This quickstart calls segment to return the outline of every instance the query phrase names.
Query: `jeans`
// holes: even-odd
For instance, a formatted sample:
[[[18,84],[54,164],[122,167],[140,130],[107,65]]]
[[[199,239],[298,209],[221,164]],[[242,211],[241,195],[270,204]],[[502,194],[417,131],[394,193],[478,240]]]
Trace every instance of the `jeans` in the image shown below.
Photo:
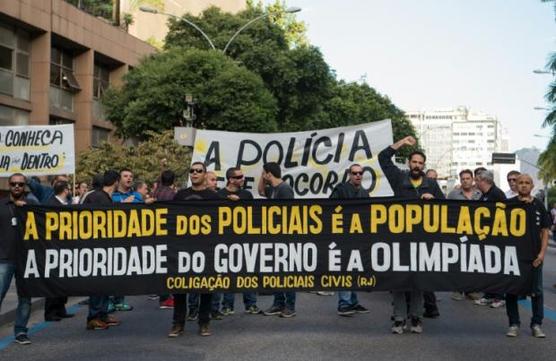
[[[173,323],[175,325],[185,325],[187,307],[188,301],[187,294],[173,294],[174,300]],[[212,294],[197,294],[197,298],[200,299],[200,305],[198,305],[199,311],[198,321],[199,325],[208,324],[210,320],[210,315],[212,299]]]
[[[212,312],[220,311],[220,303],[222,303],[222,308],[227,308],[234,309],[235,297],[235,293],[213,293],[212,304]],[[243,299],[244,305],[246,310],[252,306],[256,304],[256,293],[252,292],[243,292]]]
[[[353,306],[357,305],[358,303],[357,293],[352,291],[339,291],[338,294],[338,310],[347,308]]]
[[[544,305],[542,271],[542,265],[533,269],[533,283],[531,296],[532,316],[530,325],[536,324],[541,325],[544,317]],[[509,321],[509,325],[520,325],[520,319],[518,305],[518,295],[506,294],[506,311]]]
[[[14,334],[17,335],[22,333],[26,334],[28,330],[27,325],[30,317],[31,309],[31,298],[27,297],[18,297],[18,303],[16,311],[16,319],[14,327]],[[1,309],[2,302],[10,286],[13,277],[15,273],[15,263],[7,261],[0,261],[0,307]]]
[[[105,320],[108,314],[108,309],[110,300],[109,296],[89,296],[89,310],[87,320],[89,321],[93,319],[98,319]]]
[[[295,292],[275,292],[274,295],[274,299],[273,306],[281,307],[285,307],[293,311],[295,310],[295,306],[296,294]]]
[[[403,321],[409,317],[420,318],[423,313],[423,295],[422,291],[395,291],[397,292],[392,292],[394,305],[393,314],[395,321]],[[409,297],[409,310],[408,307],[408,302],[406,297],[406,293]]]

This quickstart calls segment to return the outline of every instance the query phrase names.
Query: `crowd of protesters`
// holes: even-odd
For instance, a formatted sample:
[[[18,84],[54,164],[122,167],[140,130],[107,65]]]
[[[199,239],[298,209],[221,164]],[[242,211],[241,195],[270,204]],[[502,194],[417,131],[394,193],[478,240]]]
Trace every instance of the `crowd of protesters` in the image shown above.
[[[162,201],[177,201],[225,199],[235,201],[253,199],[252,194],[244,189],[244,174],[240,168],[230,168],[225,172],[226,186],[217,190],[217,177],[201,162],[193,162],[189,169],[190,187],[177,190],[176,175],[170,170],[163,170],[151,191],[147,183],[136,180],[132,169],[109,170],[92,178],[90,190],[87,182],[78,182],[72,192],[68,177],[61,175],[52,177],[46,182],[33,178],[28,179],[22,174],[13,174],[9,179],[9,195],[0,201],[0,308],[15,272],[15,252],[17,219],[14,207],[26,204],[40,204],[62,206],[77,204],[110,206],[116,203],[150,203]],[[408,159],[409,170],[402,170],[391,161],[401,147],[416,145],[414,137],[406,137],[383,150],[378,156],[380,165],[397,198],[430,200],[441,199],[484,201],[502,201],[532,204],[535,209],[537,218],[533,238],[540,248],[534,262],[534,284],[531,296],[533,316],[530,325],[534,337],[546,337],[541,328],[543,317],[542,267],[548,242],[549,229],[553,229],[553,236],[556,241],[556,204],[549,215],[542,202],[532,196],[533,180],[529,175],[514,171],[508,172],[507,179],[510,189],[505,195],[494,183],[493,173],[483,168],[462,170],[459,174],[459,185],[445,197],[436,181],[437,173],[430,168],[425,174],[426,155],[419,151],[412,152]],[[235,293],[154,294],[148,297],[158,300],[160,309],[173,309],[172,325],[167,337],[177,337],[183,333],[186,320],[198,322],[200,336],[211,336],[209,323],[234,314]],[[435,318],[440,316],[434,293],[414,290],[392,292],[392,333],[399,334],[406,332],[417,334],[423,333],[423,317]],[[123,295],[90,296],[88,301],[87,330],[102,330],[121,324],[113,312],[134,310]],[[518,336],[520,323],[517,301],[521,295],[486,294],[454,292],[452,299],[458,301],[469,299],[479,305],[495,308],[506,306],[509,325],[506,335],[510,337]],[[275,292],[272,305],[264,311],[257,306],[257,293],[247,291],[242,294],[244,310],[248,314],[291,318],[296,316],[296,293],[292,291]],[[283,180],[280,165],[273,162],[264,164],[257,190],[260,196],[270,199],[294,199],[294,193],[290,185]],[[358,163],[349,166],[347,182],[338,184],[332,192],[330,198],[337,199],[370,198],[362,186],[363,169]],[[27,334],[27,325],[31,310],[31,299],[19,296],[14,330],[16,343],[31,344]],[[359,302],[355,291],[339,291],[337,315],[348,317],[370,311]],[[74,316],[66,311],[67,297],[46,298],[44,313],[45,320],[55,322]],[[320,291],[321,296],[335,293]],[[25,186],[31,191],[25,193]]]

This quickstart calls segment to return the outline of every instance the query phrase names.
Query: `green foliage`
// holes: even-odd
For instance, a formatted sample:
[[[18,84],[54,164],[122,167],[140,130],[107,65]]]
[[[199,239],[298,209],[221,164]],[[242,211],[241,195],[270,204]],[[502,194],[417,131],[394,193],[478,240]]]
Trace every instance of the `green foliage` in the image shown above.
[[[541,153],[537,162],[539,169],[539,176],[545,183],[549,183],[556,179],[556,138],[553,134],[553,136],[545,151]]]
[[[151,36],[145,40],[147,43],[154,47],[158,50],[162,50],[164,46],[164,42],[160,41],[153,36]]]
[[[112,89],[105,94],[103,101],[106,108],[106,117],[117,126],[120,135],[146,138],[145,130],[161,131],[181,124],[182,112],[186,107],[184,96],[189,93],[193,94],[198,101],[197,118],[194,127],[220,130],[268,132],[277,130],[275,118],[276,102],[265,87],[260,77],[237,64],[229,58],[215,51],[175,48],[162,53],[156,54],[146,59],[136,68],[125,76],[125,83],[123,89]]]
[[[227,50],[227,55],[241,62],[246,68],[259,75],[278,103],[277,121],[281,131],[292,131],[306,129],[307,124],[321,111],[330,94],[330,88],[334,81],[333,76],[319,49],[309,46],[290,47],[287,32],[270,17],[264,17],[254,22],[236,37]],[[198,17],[183,15],[186,19],[196,24],[207,33],[217,48],[223,49],[238,29],[250,20],[265,14],[261,8],[252,6],[237,15],[221,12],[221,10],[213,7],[206,10]],[[170,20],[170,29],[166,39],[166,49],[178,47],[207,49],[208,43],[197,30],[182,20]],[[282,6],[275,4],[272,11],[282,11],[281,15],[272,15],[284,23],[291,14],[283,15]]]
[[[68,2],[77,7],[96,17],[101,17],[112,21],[112,16],[113,0],[65,0]]]
[[[184,94],[192,94],[197,100],[195,127],[233,131],[265,132],[276,131],[297,131],[364,123],[388,118],[392,120],[395,140],[415,133],[413,127],[395,105],[368,85],[338,81],[318,49],[301,40],[305,35],[304,24],[297,22],[293,14],[284,14],[285,4],[279,1],[265,8],[262,3],[249,2],[246,10],[237,14],[224,13],[216,7],[208,8],[198,16],[186,14],[181,18],[169,19],[169,30],[162,53],[151,56],[125,76],[124,88],[108,90],[104,98],[107,116],[118,128],[119,135],[146,138],[145,130],[160,131],[180,124],[185,107]],[[239,29],[253,19],[257,19],[234,38],[226,53],[211,50],[207,40],[190,23],[196,24],[207,34],[218,49],[224,49],[230,40]]]
[[[77,171],[77,180],[90,182],[94,175],[112,169],[118,170],[124,168],[129,168],[133,170],[135,179],[143,180],[150,184],[154,183],[162,170],[171,168],[176,174],[180,184],[187,179],[187,172],[191,155],[188,148],[178,145],[173,138],[173,131],[168,130],[161,133],[150,133],[150,139],[135,146],[126,146],[118,144],[105,142],[101,147],[92,149],[82,152],[78,158]]]
[[[285,1],[276,0],[274,3],[267,6],[265,11],[272,14],[269,18],[270,22],[281,28],[284,32],[287,43],[291,46],[305,46],[310,45],[306,34],[307,28],[305,23],[297,20],[294,14],[290,14],[285,12],[287,8]]]
[[[352,125],[376,121],[390,118],[392,122],[394,142],[406,136],[411,135],[415,136],[415,130],[402,111],[398,108],[386,97],[380,94],[366,83],[347,82],[339,81],[333,87],[333,94],[330,100],[327,102],[323,111],[308,127],[312,129],[330,128],[335,127]],[[406,157],[413,149],[404,147],[400,151],[400,157]]]
[[[122,17],[122,20],[123,26],[127,33],[128,29],[129,31],[129,26],[133,24],[134,22],[133,15],[129,13],[124,13]]]
[[[556,188],[555,186],[551,186],[553,187],[549,188],[547,193],[548,195],[548,200],[549,208],[556,203]]]
[[[539,156],[538,163],[540,170],[539,175],[545,183],[549,183],[556,179],[556,80],[553,80],[549,86],[546,96],[546,100],[551,104],[551,108],[544,121],[543,126],[552,127],[552,137],[545,151]],[[545,68],[555,74],[556,72],[556,51],[549,56],[549,60]]]

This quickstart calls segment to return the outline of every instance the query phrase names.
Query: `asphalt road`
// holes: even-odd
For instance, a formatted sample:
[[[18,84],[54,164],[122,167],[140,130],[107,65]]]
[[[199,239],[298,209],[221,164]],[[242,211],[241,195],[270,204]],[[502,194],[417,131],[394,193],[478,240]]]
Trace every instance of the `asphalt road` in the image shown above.
[[[13,343],[9,326],[0,327],[0,360],[36,361],[117,360],[149,361],[168,360],[318,360],[502,360],[554,360],[556,353],[556,288],[551,287],[556,281],[556,248],[550,248],[545,264],[545,323],[543,327],[548,337],[542,340],[531,337],[528,327],[530,313],[525,302],[520,308],[523,323],[520,337],[512,339],[506,337],[507,320],[504,309],[492,309],[474,305],[468,301],[452,301],[449,293],[441,293],[439,303],[441,318],[425,321],[423,334],[391,335],[390,330],[390,295],[386,293],[360,293],[360,303],[371,309],[371,313],[347,318],[335,315],[337,296],[328,297],[299,292],[297,303],[297,317],[290,319],[243,314],[240,297],[236,296],[236,314],[211,323],[212,337],[197,336],[197,325],[192,322],[187,324],[185,334],[177,339],[168,339],[166,335],[171,325],[171,310],[158,310],[158,303],[143,296],[129,297],[129,302],[135,306],[135,310],[116,314],[123,324],[104,331],[89,331],[85,330],[86,307],[76,306],[77,317],[57,323],[43,323],[41,311],[32,314],[30,337],[33,345],[23,346]],[[267,308],[272,303],[272,296],[260,296],[258,303],[261,308]]]

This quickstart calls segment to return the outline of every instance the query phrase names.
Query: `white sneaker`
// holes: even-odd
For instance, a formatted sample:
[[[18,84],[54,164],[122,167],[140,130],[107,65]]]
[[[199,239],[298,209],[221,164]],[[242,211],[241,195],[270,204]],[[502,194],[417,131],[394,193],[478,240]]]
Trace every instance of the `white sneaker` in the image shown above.
[[[506,334],[507,337],[517,337],[519,334],[519,326],[515,325],[511,325],[508,330]]]
[[[403,334],[404,332],[405,325],[405,321],[395,321],[393,325],[392,326],[391,330],[393,334]]]
[[[505,302],[506,301],[502,300],[494,299],[490,305],[491,308],[499,308],[505,306]]]
[[[486,306],[491,304],[493,300],[482,297],[482,298],[479,299],[474,301],[474,303],[475,305]]]
[[[544,332],[542,330],[539,324],[533,324],[531,327],[532,331],[532,335],[537,338],[545,338],[546,336]]]

